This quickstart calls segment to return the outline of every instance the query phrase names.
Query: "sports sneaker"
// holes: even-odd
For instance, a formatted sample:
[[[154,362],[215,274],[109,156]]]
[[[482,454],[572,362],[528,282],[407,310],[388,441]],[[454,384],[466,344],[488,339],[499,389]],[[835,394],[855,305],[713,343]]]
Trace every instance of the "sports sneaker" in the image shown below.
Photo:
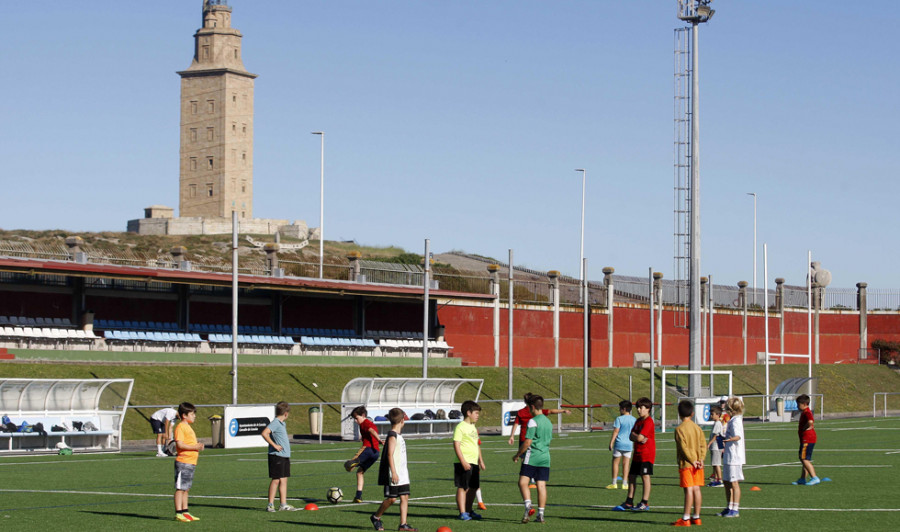
[[[626,490],[628,489],[628,484],[627,482],[623,482],[621,489]]]
[[[691,520],[686,520],[682,518],[679,518],[679,519],[672,523],[672,526],[679,527],[688,527],[692,525]]]
[[[376,531],[383,531],[385,530],[382,522],[380,518],[379,518],[374,515],[370,515],[370,520],[373,526]]]
[[[463,512],[459,514],[458,519],[459,520],[466,521],[471,520],[473,519],[471,515],[467,512]]]
[[[537,487],[535,483],[531,483],[528,485],[529,489],[533,489],[537,488]]]
[[[633,508],[633,511],[647,511],[650,509],[649,505],[642,502],[638,505]]]
[[[634,509],[634,505],[626,502],[619,505],[613,508],[613,511],[629,511]]]
[[[608,484],[605,489],[612,490],[618,489],[618,485],[616,484]]]
[[[808,480],[807,479],[806,485],[809,486],[818,484],[822,481],[817,477],[813,477]]]
[[[729,510],[727,514],[724,515],[724,517],[729,518],[736,518],[740,516],[739,511],[735,510]]]
[[[473,511],[472,510],[469,514],[473,520],[480,520],[484,517],[482,515],[477,513]]]
[[[540,515],[538,515],[534,520],[535,523],[545,523],[545,521],[544,516]]]
[[[183,516],[187,518],[190,521],[199,521],[199,518],[193,515],[186,511],[183,514]]]
[[[805,477],[802,477],[797,480],[792,482],[792,485],[806,485],[807,483]]]
[[[478,509],[481,510],[486,510],[486,506],[484,502],[478,502],[477,505]]]
[[[364,501],[360,498],[354,498],[353,501],[353,503],[363,503]]]
[[[522,525],[523,524],[527,524],[528,523],[530,519],[529,515],[525,514],[521,520]]]
[[[357,467],[360,463],[356,460],[352,460],[352,459],[344,462],[344,467],[346,471],[350,472],[353,468]]]
[[[722,510],[722,511],[715,514],[717,516],[723,517],[727,515],[731,510],[727,508],[726,508]]]
[[[409,524],[400,524],[398,528],[398,531],[417,532],[418,532],[418,529],[410,526]]]
[[[156,457],[166,457],[167,455],[165,453],[161,452],[157,452],[156,455]]]
[[[175,520],[181,522],[190,522],[191,520],[183,514],[179,513],[177,513],[175,517]]]
[[[266,508],[266,511],[269,512],[276,512],[276,510],[273,503],[269,503]]]
[[[718,488],[724,488],[724,482],[720,480],[716,480],[711,486],[711,487]]]
[[[287,504],[283,504],[279,507],[278,511],[296,511],[299,509]]]
[[[690,521],[692,525],[697,526],[701,526],[702,524],[702,520],[699,518],[691,518]]]

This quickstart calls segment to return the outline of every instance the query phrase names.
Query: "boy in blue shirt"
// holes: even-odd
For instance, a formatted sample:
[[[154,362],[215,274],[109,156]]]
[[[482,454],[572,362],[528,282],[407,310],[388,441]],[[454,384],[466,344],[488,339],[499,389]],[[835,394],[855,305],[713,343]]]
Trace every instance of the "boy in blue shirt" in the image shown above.
[[[268,444],[268,467],[271,480],[268,495],[268,504],[266,510],[275,513],[274,497],[277,490],[280,495],[280,506],[277,511],[293,511],[298,510],[287,503],[287,483],[290,476],[290,443],[286,429],[285,421],[290,414],[290,405],[283,401],[276,404],[275,418],[263,431],[261,435]]]
[[[630,433],[635,423],[635,419],[631,414],[632,404],[629,400],[624,400],[619,403],[620,415],[614,422],[614,428],[609,445],[609,450],[613,452],[612,463],[612,480],[611,484],[607,485],[605,489],[617,489],[617,482],[619,463],[624,459],[622,474],[623,481],[622,485],[622,489],[628,489],[627,473],[629,470],[633,448],[633,443],[630,439]]]

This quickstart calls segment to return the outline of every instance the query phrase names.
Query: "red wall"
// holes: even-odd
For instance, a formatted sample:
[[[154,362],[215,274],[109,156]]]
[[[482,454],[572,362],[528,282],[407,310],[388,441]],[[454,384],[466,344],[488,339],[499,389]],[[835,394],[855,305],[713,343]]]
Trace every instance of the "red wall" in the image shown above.
[[[453,355],[472,365],[493,365],[492,308],[457,305],[446,305],[438,309],[439,320],[446,327],[445,336]],[[524,367],[553,367],[552,308],[531,307],[514,311],[514,365]],[[650,353],[650,316],[647,308],[615,307],[613,319],[613,367],[632,367],[634,353]],[[838,314],[824,313],[820,315],[820,363],[838,363],[856,361],[859,343],[859,316],[855,313]],[[714,360],[716,365],[736,365],[744,363],[743,316],[737,313],[718,313],[714,319]],[[581,367],[583,358],[583,313],[560,311],[560,367]],[[689,329],[676,325],[676,313],[666,310],[662,319],[662,360],[665,365],[688,365]],[[590,367],[608,367],[607,314],[592,314],[590,322]],[[807,354],[807,313],[787,311],[785,315],[785,353]],[[751,314],[748,318],[747,364],[756,364],[758,353],[766,350],[764,316]],[[869,341],[879,338],[900,340],[900,315],[869,315]],[[506,309],[500,309],[500,366],[506,366],[508,358],[508,317]],[[769,316],[769,351],[780,351],[780,317]],[[804,359],[787,359],[787,363],[805,363]]]

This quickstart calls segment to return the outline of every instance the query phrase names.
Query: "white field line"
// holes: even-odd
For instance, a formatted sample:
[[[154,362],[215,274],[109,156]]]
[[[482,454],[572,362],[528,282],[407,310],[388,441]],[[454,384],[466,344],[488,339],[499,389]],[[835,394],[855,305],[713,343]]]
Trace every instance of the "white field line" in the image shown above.
[[[124,493],[112,492],[67,490],[32,490],[0,489],[0,492],[13,493],[65,494],[72,495],[103,495],[129,497],[147,497],[171,499],[171,494]],[[900,512],[900,508],[873,508],[869,509],[855,508],[809,508],[789,507],[785,508],[771,507],[756,507],[742,506],[741,510],[774,511],[780,511],[785,510],[789,511],[834,512]],[[265,497],[198,495],[192,494],[191,498],[231,500],[265,501]],[[426,497],[410,498],[410,501],[424,501],[429,500],[431,505],[439,505],[456,506],[454,501],[442,502],[434,501],[434,499],[449,498],[455,497],[455,493]],[[521,507],[523,503],[491,503],[491,506],[510,507]],[[560,506],[592,508],[611,508],[604,505],[568,505],[559,505]],[[653,508],[668,509],[682,509],[682,506],[668,506],[654,505]],[[319,508],[338,508],[341,504],[334,505],[324,505]],[[373,504],[380,504],[381,501],[364,501]],[[342,503],[347,506],[352,503]]]

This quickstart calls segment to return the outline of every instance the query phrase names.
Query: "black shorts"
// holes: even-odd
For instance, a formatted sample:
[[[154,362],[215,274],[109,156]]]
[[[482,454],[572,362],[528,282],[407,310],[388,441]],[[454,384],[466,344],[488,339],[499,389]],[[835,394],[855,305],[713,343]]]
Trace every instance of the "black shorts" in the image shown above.
[[[520,476],[527,477],[536,481],[548,481],[549,479],[550,467],[538,467],[523,463],[521,464],[520,471]]]
[[[165,422],[150,418],[150,421],[153,433],[156,434],[165,434]]]
[[[627,476],[632,476],[636,477],[645,475],[652,476],[653,474],[653,462],[632,462]]]
[[[268,462],[269,478],[273,479],[288,478],[290,477],[290,457],[284,457],[273,454],[268,454]]]
[[[465,490],[477,490],[480,486],[480,467],[476,464],[471,464],[470,470],[466,471],[460,463],[454,463],[454,483],[457,488]]]
[[[799,450],[799,459],[801,460],[812,461],[812,457],[815,443],[801,443]]]
[[[378,451],[370,447],[366,447],[358,458],[359,463],[358,470],[363,472],[367,471],[370,467],[378,461],[379,455]]]
[[[410,484],[406,484],[402,485],[384,485],[384,497],[387,498],[395,499],[401,496],[406,495],[406,496],[410,495]]]

